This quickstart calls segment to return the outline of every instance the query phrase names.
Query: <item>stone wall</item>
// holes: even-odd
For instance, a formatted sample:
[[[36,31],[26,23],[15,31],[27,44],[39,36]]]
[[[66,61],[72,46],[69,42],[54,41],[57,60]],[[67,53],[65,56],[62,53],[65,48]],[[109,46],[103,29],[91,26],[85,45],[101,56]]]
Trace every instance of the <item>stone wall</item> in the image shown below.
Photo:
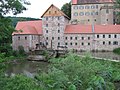
[[[120,34],[69,34],[65,34],[65,44],[68,48],[70,51],[71,49],[82,50],[89,51],[96,50],[103,51],[101,50],[111,51],[115,48],[120,47]],[[116,37],[114,36],[116,35]],[[99,39],[98,37],[99,35]]]
[[[45,16],[47,17],[43,17],[43,26],[42,24],[43,30],[43,35],[45,39],[47,47],[48,48],[58,49],[57,48],[57,46],[64,45],[64,32],[66,24],[69,22],[64,16]]]
[[[91,24],[114,24],[113,20],[114,21],[113,11],[114,12],[112,8],[113,4],[111,3],[106,3],[104,4],[86,4],[72,5],[71,10],[72,10],[71,13],[72,11],[71,16],[71,20],[74,21],[72,20],[77,20],[79,24],[88,24],[86,25]]]
[[[28,52],[30,52],[28,51],[36,48],[36,44],[40,44],[39,43],[40,36],[38,35],[14,35],[13,34],[12,39],[13,50],[18,50],[19,45],[20,46],[23,46],[25,51]]]

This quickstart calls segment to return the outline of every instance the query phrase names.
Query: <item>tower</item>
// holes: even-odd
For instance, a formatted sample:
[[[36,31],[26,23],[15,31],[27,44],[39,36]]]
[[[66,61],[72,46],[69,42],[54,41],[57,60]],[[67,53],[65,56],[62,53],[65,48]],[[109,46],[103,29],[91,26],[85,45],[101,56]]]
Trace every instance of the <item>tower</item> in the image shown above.
[[[64,31],[67,23],[68,25],[69,21],[69,17],[62,12],[62,11],[52,4],[45,12],[41,17],[42,17],[42,22],[43,36],[45,39],[45,43],[47,47],[48,48],[57,49],[57,46],[61,46],[64,45]]]

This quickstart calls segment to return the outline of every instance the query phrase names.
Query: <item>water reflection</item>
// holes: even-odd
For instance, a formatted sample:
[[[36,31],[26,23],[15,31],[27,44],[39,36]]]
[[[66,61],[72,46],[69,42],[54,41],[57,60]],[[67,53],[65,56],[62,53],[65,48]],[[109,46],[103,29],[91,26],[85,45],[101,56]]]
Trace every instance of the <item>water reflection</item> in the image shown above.
[[[43,62],[29,61],[25,60],[21,62],[21,61],[12,62],[9,64],[5,74],[7,76],[13,76],[17,74],[23,74],[29,77],[33,78],[35,74],[41,71],[47,71],[48,67],[48,63],[47,62]]]

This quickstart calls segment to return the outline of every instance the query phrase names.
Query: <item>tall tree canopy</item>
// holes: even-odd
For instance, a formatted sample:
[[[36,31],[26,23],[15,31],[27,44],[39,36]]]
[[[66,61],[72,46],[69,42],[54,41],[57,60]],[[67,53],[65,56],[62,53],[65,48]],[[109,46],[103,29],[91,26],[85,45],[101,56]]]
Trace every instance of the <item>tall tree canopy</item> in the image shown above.
[[[71,18],[71,2],[64,4],[61,9],[67,16]]]
[[[7,51],[5,50],[4,49],[4,48],[6,44],[10,44],[12,40],[11,39],[12,35],[11,35],[14,30],[14,28],[12,26],[11,20],[8,18],[3,15],[5,15],[10,13],[14,13],[12,14],[16,15],[23,12],[25,10],[27,10],[25,6],[25,5],[29,5],[30,3],[28,1],[24,0],[0,0],[0,52],[3,51]]]

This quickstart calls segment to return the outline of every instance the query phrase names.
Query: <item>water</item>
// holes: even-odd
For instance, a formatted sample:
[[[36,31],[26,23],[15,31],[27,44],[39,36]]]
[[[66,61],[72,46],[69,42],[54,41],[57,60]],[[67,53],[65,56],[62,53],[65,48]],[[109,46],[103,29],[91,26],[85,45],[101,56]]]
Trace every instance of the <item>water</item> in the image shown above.
[[[17,74],[23,74],[29,77],[33,78],[35,74],[37,74],[39,72],[43,71],[47,71],[48,69],[48,65],[50,65],[46,62],[31,61],[24,60],[20,61],[21,60],[17,61],[19,60],[11,62],[10,62],[6,71],[5,75],[8,76],[13,76]],[[90,52],[85,53],[87,52],[79,52],[80,55],[86,55],[86,54],[90,55],[94,57],[103,58],[109,59],[120,60],[120,55],[115,54],[112,52],[94,52],[96,53]]]
[[[79,52],[79,55],[89,55],[93,57],[103,58],[108,59],[116,60],[120,60],[120,55],[118,55],[112,52]]]
[[[20,61],[17,60],[13,62],[10,62],[6,70],[6,71],[5,75],[8,76],[13,76],[17,74],[23,74],[29,77],[33,78],[34,76],[35,75],[39,72],[43,71],[47,71],[48,69],[48,63],[46,62],[42,62],[32,61],[24,60],[22,61],[18,60]]]

